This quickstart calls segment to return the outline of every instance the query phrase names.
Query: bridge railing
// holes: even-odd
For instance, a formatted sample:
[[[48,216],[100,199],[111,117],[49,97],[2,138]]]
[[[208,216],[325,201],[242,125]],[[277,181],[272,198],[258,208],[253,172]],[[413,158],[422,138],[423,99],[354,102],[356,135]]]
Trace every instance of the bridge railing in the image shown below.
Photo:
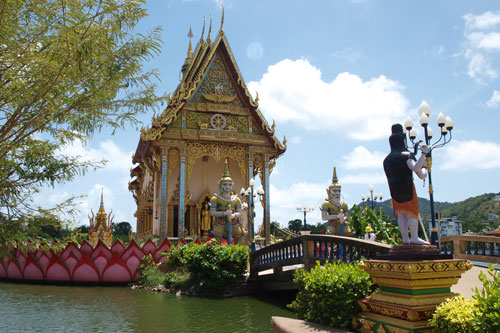
[[[500,237],[471,235],[457,235],[455,236],[450,236],[442,237],[440,241],[441,245],[440,248],[442,253],[447,254],[453,254],[454,259],[466,259],[474,261],[478,261],[494,263],[500,264]]]
[[[250,276],[255,277],[260,272],[271,269],[275,272],[280,271],[286,266],[303,264],[306,269],[310,269],[318,260],[322,263],[326,261],[330,261],[341,260],[345,262],[350,262],[364,258],[368,259],[373,257],[377,254],[387,254],[392,247],[392,245],[349,237],[326,235],[304,235],[299,237],[271,245],[250,254]]]

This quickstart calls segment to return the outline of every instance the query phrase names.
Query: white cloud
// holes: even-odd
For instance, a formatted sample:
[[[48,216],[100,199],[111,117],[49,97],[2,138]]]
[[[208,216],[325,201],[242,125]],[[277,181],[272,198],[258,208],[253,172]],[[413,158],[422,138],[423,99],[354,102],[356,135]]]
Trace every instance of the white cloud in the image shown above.
[[[385,137],[390,133],[391,124],[405,118],[405,110],[408,106],[408,102],[402,93],[403,87],[397,82],[382,75],[364,82],[359,76],[345,72],[340,74],[331,82],[322,81],[320,70],[312,65],[306,59],[294,60],[285,59],[269,67],[267,71],[258,82],[251,82],[247,85],[252,93],[259,92],[260,106],[266,117],[283,122],[294,122],[297,126],[310,130],[326,130],[337,136],[346,136],[360,140],[370,140]]]
[[[116,171],[123,173],[127,173],[132,165],[131,158],[133,152],[123,152],[111,139],[100,142],[98,149],[88,149],[81,141],[76,141],[69,145],[63,146],[59,151],[60,154],[71,156],[79,156],[82,161],[88,160],[95,161],[108,160],[103,170]]]
[[[295,136],[291,138],[290,141],[291,143],[296,144],[300,144],[302,142],[302,138],[299,136]]]
[[[377,151],[371,152],[366,148],[362,146],[357,146],[353,151],[342,157],[344,161],[346,168],[350,170],[357,169],[374,169],[381,168],[384,158],[388,154]]]
[[[444,151],[439,168],[442,170],[454,170],[465,171],[475,169],[493,169],[500,168],[500,144],[493,142],[482,142],[474,140],[468,141],[453,141]]]
[[[466,30],[488,30],[500,26],[500,12],[494,13],[489,11],[479,15],[467,14],[463,16],[466,22]]]
[[[318,184],[303,182],[299,182],[283,188],[278,188],[271,184],[270,187],[271,218],[281,223],[282,226],[287,226],[289,221],[298,218],[303,219],[303,213],[298,212],[296,208],[297,205],[304,205],[308,206],[312,205],[316,208],[311,212],[307,214],[308,224],[315,224],[321,220],[321,214],[318,207],[325,199],[327,195],[326,190],[329,184]],[[256,224],[261,224],[262,215],[256,219]]]
[[[465,41],[463,46],[464,50],[464,56],[468,63],[468,75],[476,80],[480,83],[484,83],[484,79],[495,79],[499,76],[496,68],[498,65],[498,53],[500,50],[500,11],[496,12],[489,11],[479,15],[469,14],[464,15],[465,25],[465,31],[464,33]]]
[[[493,93],[492,97],[486,102],[487,106],[491,108],[495,108],[500,107],[500,91],[495,90]]]
[[[345,184],[385,184],[387,181],[385,174],[383,172],[367,173],[362,173],[356,174],[346,175],[342,177],[342,183]]]

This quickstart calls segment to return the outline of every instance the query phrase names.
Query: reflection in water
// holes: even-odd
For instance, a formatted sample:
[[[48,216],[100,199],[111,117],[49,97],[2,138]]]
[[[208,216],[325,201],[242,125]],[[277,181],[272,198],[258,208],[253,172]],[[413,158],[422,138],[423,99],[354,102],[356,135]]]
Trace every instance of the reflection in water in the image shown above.
[[[279,316],[294,317],[292,313],[281,307],[262,300],[262,298],[242,297],[219,299],[188,297],[184,296],[180,297],[170,294],[132,290],[125,287],[80,287],[0,283],[0,332],[11,332],[28,331],[32,332],[65,331],[135,332],[272,332],[270,321],[271,316]]]

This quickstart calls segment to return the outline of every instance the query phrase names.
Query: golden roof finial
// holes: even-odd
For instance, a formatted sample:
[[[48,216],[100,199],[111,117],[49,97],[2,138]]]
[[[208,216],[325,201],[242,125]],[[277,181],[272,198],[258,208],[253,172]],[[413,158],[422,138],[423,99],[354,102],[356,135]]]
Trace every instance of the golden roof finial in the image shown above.
[[[209,30],[207,38],[207,43],[211,44],[209,43],[211,43],[211,39],[210,34],[211,36],[212,22],[212,18],[210,14],[210,21]]]
[[[200,43],[203,43],[204,42],[203,37],[204,39],[205,25],[205,15],[203,18],[203,26],[201,35],[200,39]]]
[[[105,214],[106,214],[105,212],[103,198],[103,189],[102,187],[101,194],[101,200],[99,209],[98,214],[98,215]]]
[[[188,51],[187,56],[188,54],[188,58],[192,58],[193,54],[191,38],[193,37],[193,35],[191,27],[191,25],[187,36],[189,37],[189,42]]]
[[[223,26],[224,22],[224,6],[222,3],[222,14],[221,23],[220,30],[219,34],[222,35],[224,34]]]

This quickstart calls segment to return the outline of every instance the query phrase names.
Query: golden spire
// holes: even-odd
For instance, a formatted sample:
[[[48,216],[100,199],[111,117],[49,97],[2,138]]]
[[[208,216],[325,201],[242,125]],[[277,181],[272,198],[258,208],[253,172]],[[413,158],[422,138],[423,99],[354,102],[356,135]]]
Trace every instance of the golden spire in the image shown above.
[[[187,52],[188,58],[190,58],[191,59],[193,55],[192,44],[191,39],[193,36],[192,30],[190,26],[190,28],[188,34],[189,39],[188,54]]]
[[[228,164],[228,161],[226,157],[225,161],[224,170],[221,179],[219,180],[219,184],[223,182],[233,182],[232,178],[230,176]]]
[[[187,54],[187,56],[183,65],[181,69],[182,74],[184,75],[185,72],[189,66],[192,60],[193,53],[191,39],[193,36],[192,30],[190,26],[190,28],[187,36],[189,37],[189,44]]]
[[[222,13],[221,24],[219,34],[222,36],[224,33],[223,27],[224,21],[224,6],[222,3]]]
[[[338,182],[338,180],[336,170],[336,166],[334,166],[332,181],[332,184],[328,187],[331,188],[341,188],[341,186]]]
[[[106,214],[104,207],[103,196],[103,187],[101,193],[101,198],[100,207],[98,213],[98,215],[102,214]]]
[[[201,45],[204,42],[203,37],[204,39],[205,25],[205,15],[203,18],[203,26],[201,35],[200,40]]]
[[[211,36],[212,22],[212,18],[210,14],[210,21],[209,30],[207,38],[207,43],[209,44],[211,43],[211,39],[210,34]]]

